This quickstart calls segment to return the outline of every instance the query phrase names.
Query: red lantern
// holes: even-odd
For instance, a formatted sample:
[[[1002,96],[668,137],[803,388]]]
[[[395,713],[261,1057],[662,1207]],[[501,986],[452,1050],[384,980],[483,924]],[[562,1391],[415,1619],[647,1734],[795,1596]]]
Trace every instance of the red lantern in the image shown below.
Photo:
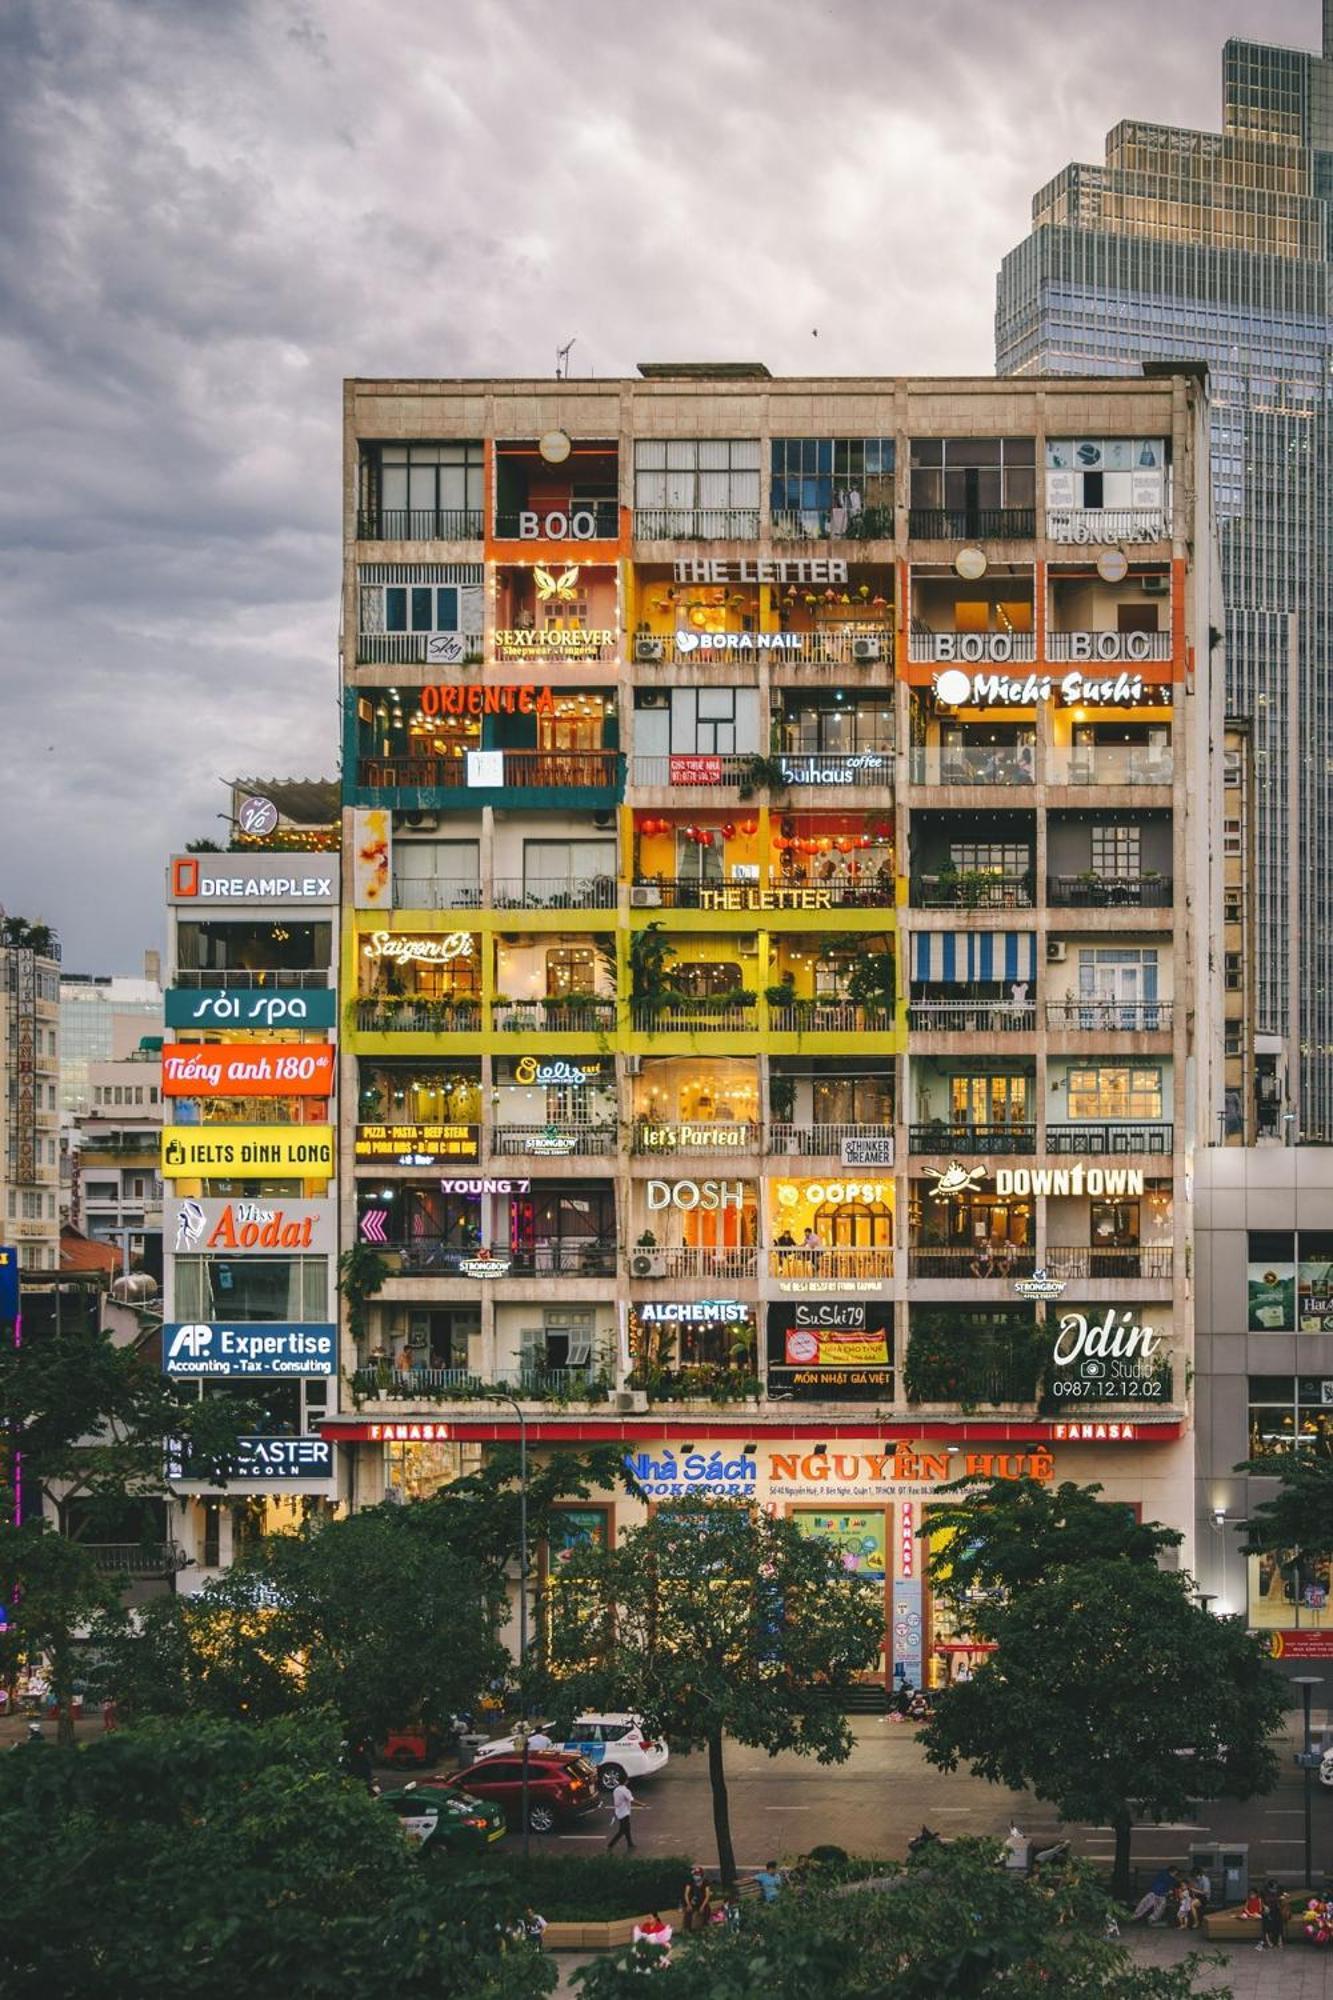
[[[844,836],[837,839],[836,844],[838,851],[844,855],[850,854],[855,844],[852,838]]]
[[[735,837],[737,829],[735,822],[724,822],[721,829],[723,835],[726,840],[730,840]]]
[[[741,833],[750,838],[757,832],[758,824],[757,820],[750,818],[739,823]]]
[[[699,844],[705,847],[711,848],[714,843],[714,835],[713,831],[705,829],[701,829],[698,835],[698,840]]]
[[[819,852],[826,853],[832,850],[833,842],[831,837],[827,836],[822,836],[817,840],[816,845]]]
[[[872,843],[871,838],[868,834],[862,834],[859,838],[857,843],[862,850],[870,847]]]

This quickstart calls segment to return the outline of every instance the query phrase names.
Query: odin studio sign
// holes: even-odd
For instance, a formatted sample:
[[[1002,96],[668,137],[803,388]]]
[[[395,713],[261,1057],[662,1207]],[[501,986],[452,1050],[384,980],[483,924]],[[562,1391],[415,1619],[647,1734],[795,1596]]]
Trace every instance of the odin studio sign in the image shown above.
[[[1150,1325],[1137,1323],[1131,1309],[1118,1312],[1111,1308],[1101,1320],[1076,1310],[1061,1314],[1052,1351],[1051,1395],[1064,1399],[1149,1402],[1165,1400],[1168,1385],[1162,1360],[1158,1358],[1164,1334]]]

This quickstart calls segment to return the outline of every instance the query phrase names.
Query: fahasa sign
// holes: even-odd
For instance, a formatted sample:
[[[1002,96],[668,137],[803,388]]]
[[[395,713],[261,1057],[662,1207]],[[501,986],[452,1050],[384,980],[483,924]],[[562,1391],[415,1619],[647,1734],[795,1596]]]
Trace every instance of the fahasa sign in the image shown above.
[[[169,903],[208,903],[228,906],[305,903],[332,904],[338,900],[338,865],[322,856],[312,857],[306,867],[304,857],[285,854],[256,856],[198,855],[172,856],[169,866],[168,897]]]
[[[236,1200],[186,1198],[175,1203],[175,1253],[265,1254],[276,1251],[330,1254],[337,1246],[336,1205],[328,1200],[279,1203]]]
[[[335,1052],[329,1044],[304,1045],[255,1043],[242,1045],[215,1044],[167,1045],[162,1053],[162,1090],[169,1097],[290,1095],[330,1098],[334,1090]]]

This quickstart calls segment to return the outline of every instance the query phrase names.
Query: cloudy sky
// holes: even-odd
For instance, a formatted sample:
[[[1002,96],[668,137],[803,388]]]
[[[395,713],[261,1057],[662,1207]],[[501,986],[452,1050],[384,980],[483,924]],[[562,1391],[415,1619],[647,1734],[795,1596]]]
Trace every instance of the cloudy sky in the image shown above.
[[[991,372],[993,281],[1000,256],[1025,233],[1031,193],[1071,158],[1098,159],[1104,132],[1122,115],[1215,126],[1224,35],[1317,44],[1317,0],[672,0],[84,0],[4,0],[0,8],[0,296],[2,416],[0,905],[57,925],[72,969],[131,971],[162,935],[162,858],[188,838],[216,833],[231,774],[326,775],[335,771],[339,385],[343,375],[552,374],[556,346],[574,335],[573,373],[630,374],[640,359],[760,357],[776,372]]]

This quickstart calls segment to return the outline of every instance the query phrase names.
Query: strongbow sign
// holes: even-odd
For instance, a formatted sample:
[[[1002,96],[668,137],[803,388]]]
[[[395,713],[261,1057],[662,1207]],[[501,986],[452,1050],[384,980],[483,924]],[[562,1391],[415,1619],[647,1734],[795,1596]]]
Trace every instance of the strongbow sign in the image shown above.
[[[169,903],[211,903],[231,906],[240,905],[306,903],[331,904],[338,900],[338,868],[319,855],[307,867],[304,857],[287,855],[244,857],[185,855],[170,858],[168,898]]]

